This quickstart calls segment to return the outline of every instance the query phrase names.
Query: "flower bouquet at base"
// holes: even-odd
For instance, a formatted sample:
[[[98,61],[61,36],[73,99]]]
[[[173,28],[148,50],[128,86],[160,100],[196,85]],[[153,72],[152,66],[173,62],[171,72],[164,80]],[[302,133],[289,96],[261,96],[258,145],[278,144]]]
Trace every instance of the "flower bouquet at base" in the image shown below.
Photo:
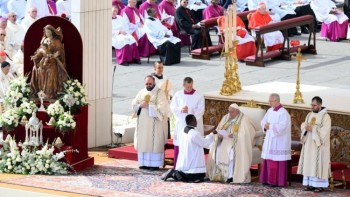
[[[18,111],[15,109],[9,109],[2,114],[0,118],[0,123],[4,129],[8,132],[10,132],[12,131],[18,126],[20,117],[18,114]]]
[[[54,125],[60,115],[64,113],[64,109],[63,107],[58,100],[54,103],[49,105],[46,111],[47,111],[47,113],[51,118],[48,124],[49,125]]]
[[[18,77],[11,81],[10,85],[6,93],[5,98],[5,102],[10,105],[16,107],[20,106],[23,102],[25,102],[29,100],[30,92],[30,88],[28,84],[27,83],[27,76],[23,76],[25,77]]]
[[[26,116],[27,120],[28,119],[32,116],[32,113],[37,111],[38,109],[38,108],[34,102],[32,101],[28,101],[30,102],[23,102],[19,107],[18,111],[18,115],[21,117]]]
[[[14,139],[10,139],[12,140],[2,142],[4,146],[0,151],[0,173],[30,174],[50,174],[48,175],[57,174],[68,174],[74,170],[70,165],[66,163],[61,161],[65,156],[66,153],[71,152],[79,152],[78,150],[74,150],[62,151],[58,153],[54,153],[54,146],[51,146],[47,143],[39,150],[37,146],[22,146],[22,151],[20,151]]]
[[[76,123],[74,119],[73,115],[70,114],[66,112],[62,114],[61,114],[56,122],[54,126],[63,134],[65,134],[75,130],[76,126]]]
[[[63,104],[63,105],[67,112],[68,110],[73,113],[75,112],[81,107],[88,105],[87,98],[87,96],[85,92],[85,87],[81,85],[81,83],[77,80],[70,79],[64,83],[64,93],[62,97],[60,99]]]

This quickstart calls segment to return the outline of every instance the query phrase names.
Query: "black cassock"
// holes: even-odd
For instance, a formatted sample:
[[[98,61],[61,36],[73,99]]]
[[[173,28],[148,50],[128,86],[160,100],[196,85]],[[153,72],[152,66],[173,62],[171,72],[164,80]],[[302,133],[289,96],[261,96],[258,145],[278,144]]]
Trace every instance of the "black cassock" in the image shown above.
[[[166,42],[159,46],[158,45],[158,49],[160,56],[160,58],[162,62],[164,65],[168,65],[180,63],[181,57],[181,41],[175,44],[171,43],[173,42],[167,41]]]
[[[192,43],[192,50],[196,49],[201,48],[202,36],[202,34],[201,29],[196,29],[192,28],[192,25],[198,23],[192,15],[190,10],[189,9],[182,6],[180,6],[180,7],[176,9],[175,15],[175,19],[178,26],[181,30],[186,32],[186,33],[191,35]],[[209,46],[211,46],[211,40],[209,34],[209,32],[206,32],[208,38]]]

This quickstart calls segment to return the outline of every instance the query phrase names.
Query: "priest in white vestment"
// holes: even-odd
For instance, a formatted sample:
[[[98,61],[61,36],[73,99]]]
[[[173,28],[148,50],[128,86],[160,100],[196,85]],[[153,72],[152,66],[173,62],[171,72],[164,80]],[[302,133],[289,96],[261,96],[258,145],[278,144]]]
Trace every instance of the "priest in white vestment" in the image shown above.
[[[176,163],[179,152],[179,146],[181,142],[183,130],[186,125],[185,118],[188,114],[194,114],[197,120],[197,126],[196,130],[204,137],[203,116],[205,109],[205,103],[203,95],[197,92],[193,87],[193,79],[190,77],[185,77],[183,83],[184,90],[177,91],[171,101],[170,108],[174,116],[175,120],[174,139],[173,138],[174,148],[174,168],[176,168]]]
[[[38,19],[43,17],[51,15],[49,9],[48,4],[46,0],[27,0],[26,8],[26,12],[28,12],[31,7],[36,7],[38,11]]]
[[[0,28],[0,51],[6,52],[5,53],[5,57],[7,57],[6,53],[7,54],[10,56],[10,55],[15,53],[15,51],[14,51],[12,46],[9,44],[6,33],[6,30],[2,28]],[[3,59],[6,60],[6,59],[7,58]]]
[[[262,167],[260,175],[260,182],[273,186],[281,186],[279,187],[287,186],[287,180],[288,178],[287,173],[288,171],[287,166],[287,161],[291,159],[291,118],[289,114],[285,108],[281,105],[280,100],[280,96],[274,93],[269,96],[269,101],[271,108],[267,112],[261,122],[261,126],[266,134],[263,145],[262,150]]]
[[[203,181],[206,174],[206,168],[204,152],[204,148],[209,148],[213,142],[213,134],[216,134],[216,131],[208,135],[204,138],[200,132],[196,130],[197,122],[196,117],[192,114],[190,114],[185,117],[185,120],[187,125],[182,131],[183,135],[182,139],[180,143],[180,152],[178,158],[177,164],[175,170],[172,169],[167,172],[162,178],[165,182],[168,178],[172,178],[177,181],[192,182],[198,183]]]
[[[59,16],[61,16],[62,13],[66,14],[66,17],[70,19],[71,17],[71,7],[72,1],[70,0],[59,0],[56,2],[57,14]]]
[[[312,110],[313,111],[309,112],[301,126],[301,142],[303,145],[300,156],[298,170],[298,174],[304,175],[303,181],[303,185],[307,186],[305,190],[312,191],[320,192],[327,188],[329,184],[328,179],[329,179],[330,165],[330,141],[331,123],[331,119],[325,107],[322,107],[322,99],[317,96],[312,99],[311,107],[312,105]]]
[[[252,154],[253,142],[256,130],[250,119],[241,112],[237,104],[234,103],[229,106],[228,111],[229,113],[222,118],[216,130],[219,132],[218,137],[215,138],[215,142],[210,150],[207,165],[207,173],[210,180],[215,181],[239,183],[247,183],[251,182],[250,168],[252,160]]]
[[[6,26],[7,38],[9,43],[12,47],[14,51],[15,51],[19,50],[22,43],[24,39],[25,32],[21,25],[17,24],[17,17],[15,13],[11,12],[10,12],[8,16],[7,27]],[[11,59],[12,57],[15,54],[8,54]]]
[[[37,15],[37,11],[38,12],[36,7],[31,7],[28,11],[26,15],[22,21],[21,20],[21,25],[25,32],[27,32],[27,31],[32,24],[38,19]]]
[[[164,164],[164,146],[166,142],[167,137],[163,131],[163,126],[162,122],[165,116],[166,118],[167,100],[164,91],[160,89],[156,86],[154,78],[150,75],[145,77],[145,88],[141,89],[132,102],[132,108],[137,116],[137,122],[134,135],[134,146],[138,153],[138,163],[140,169],[145,169],[156,170]]]
[[[10,12],[14,12],[17,16],[17,20],[20,21],[24,18],[26,11],[25,13],[26,7],[26,2],[27,4],[26,0],[9,0],[7,5],[9,13]]]

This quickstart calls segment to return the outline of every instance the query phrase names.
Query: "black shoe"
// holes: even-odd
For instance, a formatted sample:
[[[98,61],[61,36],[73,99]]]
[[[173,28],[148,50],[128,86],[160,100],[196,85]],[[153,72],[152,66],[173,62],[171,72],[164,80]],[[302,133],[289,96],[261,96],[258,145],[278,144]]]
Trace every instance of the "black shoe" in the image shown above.
[[[149,167],[145,166],[139,166],[139,169],[149,169]]]
[[[226,180],[226,183],[230,183],[233,182],[233,178],[230,178]]]
[[[304,191],[312,191],[316,189],[317,188],[315,188],[311,186],[306,186],[308,187],[304,188]]]
[[[305,27],[302,27],[301,29],[301,33],[304,34],[309,34],[309,30]]]
[[[268,183],[262,183],[262,185],[266,186],[270,186],[269,185]]]
[[[159,167],[149,167],[147,168],[151,171],[154,171],[159,170]]]
[[[173,178],[174,180],[174,171],[176,170],[172,169],[169,169],[168,171],[162,174],[161,179],[161,180],[166,181],[168,180],[166,179]]]
[[[128,66],[129,66],[129,63],[128,62],[124,62],[119,65]]]
[[[135,64],[141,64],[141,61],[139,60],[135,60]]]
[[[324,191],[324,188],[315,188],[314,191],[315,193],[319,193]]]

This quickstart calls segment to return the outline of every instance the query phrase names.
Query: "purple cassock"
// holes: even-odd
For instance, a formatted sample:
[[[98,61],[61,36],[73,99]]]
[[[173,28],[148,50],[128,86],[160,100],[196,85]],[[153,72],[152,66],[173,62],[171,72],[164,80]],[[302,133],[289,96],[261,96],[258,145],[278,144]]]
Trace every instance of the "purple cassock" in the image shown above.
[[[125,6],[121,1],[113,0],[112,2],[112,6],[114,6],[118,8],[118,15],[120,15],[121,11]]]
[[[48,0],[47,2],[50,14],[52,15],[56,15],[57,14],[57,10],[55,1],[51,0]]]
[[[141,59],[140,58],[140,57],[137,46],[135,43],[131,45],[126,45],[121,49],[116,49],[116,59],[118,64],[121,64],[125,62],[130,63],[134,62]]]
[[[224,14],[224,10],[221,6],[217,5],[212,5],[212,4],[210,5],[206,8],[203,10],[203,19],[207,19],[216,17],[223,16]]]
[[[145,33],[139,38],[137,37],[136,32],[133,32],[132,34],[135,39],[137,40],[139,53],[141,57],[147,57],[151,54],[155,54],[157,50],[154,47],[148,40],[147,36]],[[140,19],[142,24],[144,24],[143,18],[140,14],[139,10],[136,8],[132,8],[128,6],[127,6],[121,11],[120,15],[122,15],[125,13],[131,23],[135,24],[135,17],[134,12]]]

